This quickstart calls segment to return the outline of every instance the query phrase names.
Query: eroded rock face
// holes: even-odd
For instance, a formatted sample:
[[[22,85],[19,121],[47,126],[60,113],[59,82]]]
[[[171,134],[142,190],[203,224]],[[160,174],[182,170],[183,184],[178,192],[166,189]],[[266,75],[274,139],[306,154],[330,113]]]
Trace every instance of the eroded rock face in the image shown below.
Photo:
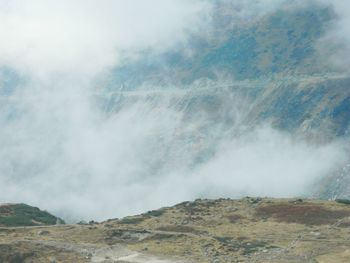
[[[0,262],[48,262],[53,259],[57,262],[141,262],[166,263],[183,262],[199,263],[224,262],[328,262],[324,260],[340,257],[345,262],[350,260],[350,254],[346,252],[348,248],[348,230],[350,223],[350,206],[345,202],[290,199],[245,198],[240,200],[221,199],[215,200],[199,199],[193,202],[185,202],[177,205],[122,219],[113,219],[92,225],[61,225],[40,227],[0,228]]]

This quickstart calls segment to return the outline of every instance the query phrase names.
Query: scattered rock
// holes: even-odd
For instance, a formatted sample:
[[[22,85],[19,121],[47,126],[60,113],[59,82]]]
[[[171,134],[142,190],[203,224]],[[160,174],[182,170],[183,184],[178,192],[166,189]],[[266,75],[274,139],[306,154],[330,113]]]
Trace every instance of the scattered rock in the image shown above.
[[[303,201],[303,199],[298,198],[298,199],[290,201],[290,203],[294,203],[295,204],[304,202]]]
[[[251,204],[256,204],[262,201],[263,199],[259,197],[255,198],[250,197],[246,197],[246,200]]]
[[[49,235],[51,233],[49,231],[45,230],[40,230],[39,232],[38,230],[38,235],[43,236]]]

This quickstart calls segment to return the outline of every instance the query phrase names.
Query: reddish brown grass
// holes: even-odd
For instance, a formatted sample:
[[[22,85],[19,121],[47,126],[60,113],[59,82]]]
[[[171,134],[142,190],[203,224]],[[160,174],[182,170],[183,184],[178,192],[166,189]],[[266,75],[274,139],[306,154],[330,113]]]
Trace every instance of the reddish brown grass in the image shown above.
[[[330,210],[325,208],[320,205],[310,204],[270,204],[272,205],[258,207],[256,210],[256,215],[263,218],[273,218],[279,222],[294,223],[298,223],[308,225],[322,225],[333,224],[339,220],[345,217],[350,216],[350,210]]]

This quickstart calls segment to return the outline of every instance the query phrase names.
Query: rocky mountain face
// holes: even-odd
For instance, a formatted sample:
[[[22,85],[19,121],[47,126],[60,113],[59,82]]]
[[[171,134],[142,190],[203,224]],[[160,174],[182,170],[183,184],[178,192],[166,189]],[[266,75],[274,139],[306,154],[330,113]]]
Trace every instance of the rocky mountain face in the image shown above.
[[[213,134],[219,129],[227,136],[237,136],[245,130],[267,123],[275,128],[292,134],[318,144],[348,138],[350,115],[350,76],[345,72],[334,68],[324,54],[330,51],[320,47],[328,28],[337,18],[332,7],[314,2],[298,6],[293,3],[256,17],[237,18],[238,7],[232,1],[215,1],[211,25],[205,32],[193,33],[189,42],[172,50],[160,54],[150,51],[146,51],[133,61],[126,60],[112,71],[108,80],[104,83],[109,95],[103,98],[106,111],[118,112],[123,105],[143,101],[146,96],[152,96],[155,89],[160,98],[166,96],[180,112],[185,112],[186,120],[200,119],[200,113],[204,113],[208,121],[204,128],[197,131],[204,138]],[[319,190],[318,197],[333,198],[339,195],[349,197],[350,193],[346,187],[335,187],[335,183],[330,183],[328,191]],[[350,175],[335,171],[327,180],[346,183]],[[215,149],[211,148],[199,157],[208,156],[208,151],[214,153]],[[180,98],[175,91],[181,90],[184,95]],[[158,104],[156,96],[151,99],[154,104]],[[131,92],[134,96],[130,99]]]
[[[234,7],[227,1],[217,1],[212,18],[213,22],[207,33],[193,35],[188,44],[173,51],[157,54],[146,52],[135,61],[126,61],[112,72],[106,87],[111,91],[146,89],[153,87],[161,87],[165,89],[174,86],[192,90],[194,86],[204,86],[213,88],[212,98],[217,96],[217,87],[221,87],[223,78],[226,86],[230,86],[233,94],[240,90],[240,97],[243,93],[252,106],[244,121],[252,125],[268,121],[275,127],[292,132],[302,133],[309,137],[315,137],[321,141],[347,135],[349,123],[349,75],[333,70],[318,48],[318,42],[324,35],[327,27],[336,17],[331,7],[316,4],[306,5],[297,8],[292,5],[268,13],[262,17],[245,21],[237,21]],[[186,49],[191,51],[191,55],[186,55]],[[225,121],[225,115],[217,121]],[[212,101],[202,101],[208,104]],[[204,84],[209,80],[211,84]]]
[[[232,1],[217,1],[211,18],[212,22],[204,32],[192,34],[188,43],[180,45],[172,50],[160,54],[149,51],[140,54],[139,58],[131,62],[127,60],[110,74],[112,85],[117,87],[121,85],[128,89],[134,89],[145,82],[187,84],[202,78],[218,79],[218,74],[226,74],[232,76],[236,80],[265,78],[271,76],[288,76],[308,74],[309,75],[318,73],[323,74],[331,70],[326,61],[321,59],[317,50],[317,42],[325,33],[327,27],[335,16],[331,8],[315,4],[296,7],[292,4],[267,13],[261,17],[248,17],[242,20],[238,20],[235,5]]]
[[[216,200],[197,200],[193,202],[187,202],[138,215],[119,219],[112,219],[101,223],[91,222],[87,224],[13,228],[0,228],[0,262],[78,262],[123,262],[138,263],[149,262],[162,263],[199,262],[203,263],[226,262],[313,262],[321,263],[330,262],[349,262],[350,258],[348,242],[350,219],[350,205],[346,202],[322,201],[295,199],[275,199],[246,198],[239,200],[222,199]]]

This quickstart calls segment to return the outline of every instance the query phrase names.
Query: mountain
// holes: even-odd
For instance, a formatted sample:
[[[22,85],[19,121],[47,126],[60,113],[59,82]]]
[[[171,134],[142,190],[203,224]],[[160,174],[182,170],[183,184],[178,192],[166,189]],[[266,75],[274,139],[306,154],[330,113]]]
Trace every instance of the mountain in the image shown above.
[[[124,262],[137,263],[148,262],[171,263],[199,262],[203,263],[222,262],[311,262],[319,263],[330,262],[349,262],[348,237],[350,206],[345,200],[333,201],[319,201],[315,200],[252,198],[248,197],[240,200],[221,199],[215,200],[204,199],[193,202],[187,202],[138,215],[119,219],[111,219],[102,223],[90,222],[90,224],[49,226],[18,228],[1,228],[0,262],[87,262]]]
[[[253,105],[245,121],[254,125],[267,121],[272,123],[274,127],[288,131],[303,133],[307,136],[321,136],[320,141],[348,134],[349,118],[349,76],[331,67],[318,49],[318,45],[330,24],[336,17],[331,7],[314,3],[295,8],[292,4],[268,13],[260,18],[242,22],[235,20],[233,4],[228,1],[217,1],[212,16],[213,23],[206,33],[192,34],[188,45],[158,55],[148,51],[143,52],[136,61],[126,61],[111,72],[106,88],[111,91],[142,89],[154,87],[180,86],[191,90],[196,82],[203,79],[212,81],[211,87],[220,86],[222,79],[233,81],[224,84],[232,87],[233,92],[238,89],[242,80],[246,87],[239,90],[249,95],[249,102]],[[191,55],[186,55],[186,49],[190,50]]]
[[[350,75],[342,70],[333,66],[328,59],[327,52],[334,52],[331,46],[324,47],[322,43],[329,29],[338,18],[331,6],[314,1],[300,5],[294,1],[282,7],[273,9],[261,16],[237,19],[237,3],[221,0],[214,3],[211,26],[204,31],[193,33],[188,43],[180,44],[172,50],[161,53],[148,50],[141,52],[137,58],[132,60],[125,59],[123,63],[112,70],[108,78],[104,83],[108,95],[104,99],[105,111],[110,112],[119,112],[126,105],[136,105],[146,100],[154,105],[159,105],[164,97],[171,101],[170,108],[176,105],[175,110],[184,114],[184,126],[206,115],[206,121],[189,140],[196,141],[199,134],[205,143],[210,138],[215,138],[214,142],[196,156],[195,160],[206,160],[215,155],[215,148],[225,136],[232,138],[262,125],[270,125],[274,128],[318,145],[338,140],[347,140],[349,136],[350,114]],[[341,181],[340,185],[348,185],[350,174],[338,173],[347,164],[346,162],[322,181],[319,192],[315,196],[323,198],[350,197],[350,193],[347,187],[331,187],[333,183]],[[330,185],[332,190],[324,191],[324,184]],[[179,89],[183,95],[179,96]],[[218,138],[214,134],[221,134]]]
[[[217,73],[233,76],[236,80],[255,79],[271,76],[299,75],[319,73],[323,74],[329,70],[325,61],[321,60],[317,51],[316,43],[325,33],[327,26],[335,16],[331,8],[315,4],[310,6],[296,8],[292,5],[270,12],[258,19],[252,19],[241,21],[236,21],[234,10],[229,1],[217,1],[212,16],[212,23],[205,33],[199,33],[191,35],[189,42],[172,50],[159,54],[155,54],[150,51],[142,52],[136,61],[125,61],[123,65],[119,66],[112,72],[111,79],[112,84],[117,87],[122,85],[126,88],[132,89],[145,82],[171,82],[179,84],[187,84],[201,78],[217,79]]]

